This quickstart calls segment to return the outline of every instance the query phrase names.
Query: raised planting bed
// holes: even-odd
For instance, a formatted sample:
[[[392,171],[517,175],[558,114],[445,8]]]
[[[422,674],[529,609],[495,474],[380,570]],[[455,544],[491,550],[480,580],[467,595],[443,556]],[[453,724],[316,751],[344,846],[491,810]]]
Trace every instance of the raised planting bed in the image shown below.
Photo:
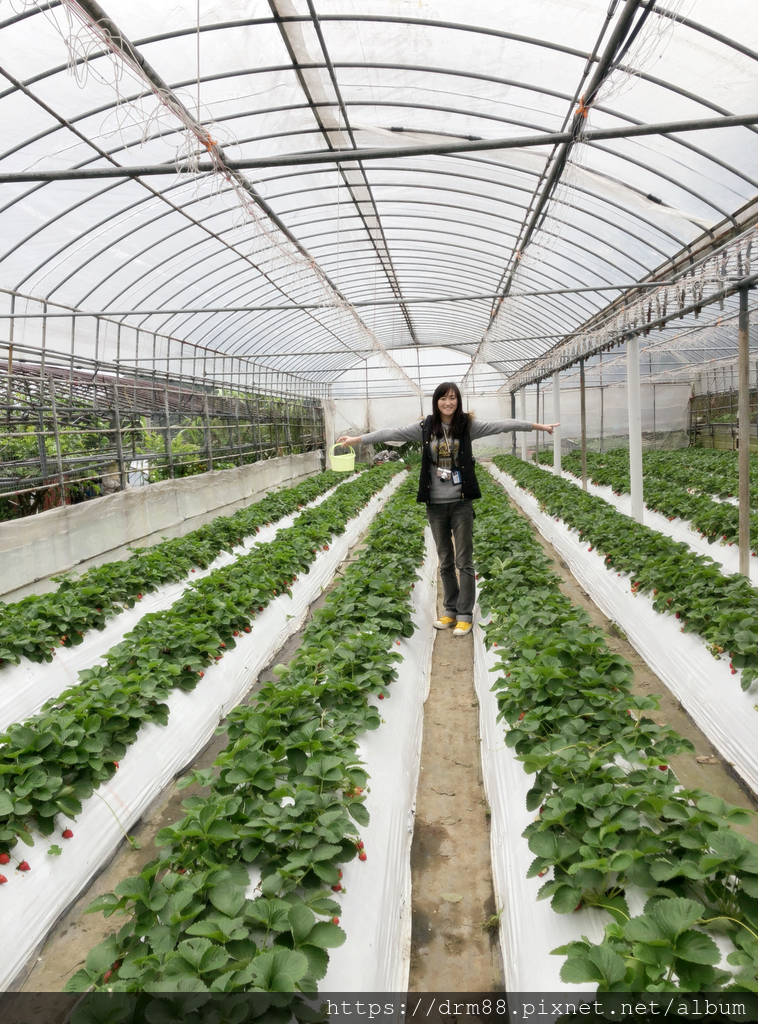
[[[644,498],[646,507],[669,520],[680,519],[690,524],[692,530],[710,545],[719,542],[730,545],[735,544],[739,536],[739,509],[728,501],[716,500],[694,489],[705,484],[695,473],[690,483],[678,482],[677,478],[686,475],[684,467],[680,466],[681,473],[676,472],[676,460],[668,459],[655,471],[651,471],[649,461],[644,474]],[[588,457],[588,471],[594,484],[601,487],[610,487],[613,493],[618,496],[630,494],[628,453],[624,450],[603,456]],[[581,463],[573,452],[573,457],[567,457],[565,469],[581,479]],[[758,539],[758,513],[751,515],[751,534]],[[543,455],[539,458],[542,465],[548,461]],[[679,453],[650,453],[671,456]],[[686,454],[693,449],[681,449]]]
[[[659,676],[728,763],[754,792],[758,792],[758,755],[756,751],[755,695],[752,684],[743,690],[735,685],[734,671],[724,657],[713,658],[712,651],[697,634],[687,634],[677,614],[661,614],[657,595],[639,593],[634,574],[613,572],[601,545],[600,550],[574,529],[548,512],[530,492],[519,487],[513,478],[503,474],[500,478],[506,489],[535,523],[540,531],[554,546],[599,607],[620,627],[654,672]],[[632,522],[616,512],[622,522]]]
[[[496,656],[495,696],[507,746],[532,782],[525,795],[526,809],[534,816],[523,833],[533,859],[527,873],[531,879],[544,878],[533,898],[545,901],[570,924],[556,933],[538,912],[525,920],[542,938],[542,951],[528,927],[524,950],[513,945],[514,928],[522,941],[523,918],[516,923],[513,913],[524,913],[523,889],[514,901],[502,892],[501,938],[512,961],[507,985],[545,991],[551,984],[550,952],[566,957],[560,969],[560,982],[577,990],[591,985],[601,991],[757,991],[758,982],[758,849],[732,827],[749,820],[747,812],[701,790],[681,789],[667,762],[690,744],[644,715],[656,706],[654,698],[631,695],[632,666],[608,649],[602,632],[560,592],[559,582],[528,524],[485,479],[476,527],[476,548],[485,641],[490,651],[490,663],[480,655],[479,678]],[[493,820],[493,859],[497,859],[503,822]],[[588,914],[605,914],[605,935],[598,942],[596,917]],[[524,957],[538,958],[545,972],[541,977]],[[493,819],[502,814],[502,800],[493,804]]]
[[[292,526],[304,509],[315,507],[327,498],[334,488],[332,487],[308,503],[303,503],[309,491],[292,494],[288,505],[298,501],[294,511],[279,519],[260,526],[238,546],[217,556],[207,568],[192,569],[188,575],[177,582],[163,584],[151,593],[140,596],[131,608],[125,606],[123,612],[108,619],[103,629],[91,630],[74,644],[61,645],[49,662],[35,662],[22,658],[20,664],[8,664],[0,674],[0,731],[36,713],[46,702],[77,682],[80,672],[101,663],[109,651],[120,643],[128,633],[136,628],[145,615],[168,610],[191,585],[204,578],[217,568],[230,565],[258,545],[268,543],[281,530]],[[347,482],[343,473],[340,483]]]
[[[645,525],[674,540],[685,544],[696,554],[704,555],[715,563],[725,575],[733,575],[739,572],[739,548],[736,542],[726,540],[724,535],[720,544],[713,543],[713,538],[708,539],[685,519],[681,519],[674,515],[666,515],[647,506],[644,518]],[[587,489],[589,493],[601,498],[627,517],[632,515],[631,494],[615,491],[608,485],[601,485],[588,481]],[[758,582],[758,559],[752,559],[749,566],[751,583],[755,586]],[[562,478],[581,487],[581,479],[571,474],[562,472]],[[702,498],[713,506],[717,506],[717,502]],[[550,472],[549,466],[543,465],[545,471]]]
[[[24,659],[50,662],[59,648],[79,645],[88,630],[104,628],[108,619],[121,613],[161,586],[186,579],[196,568],[207,569],[222,552],[232,552],[265,525],[290,514],[343,481],[345,475],[329,471],[307,479],[297,486],[277,491],[230,516],[222,516],[184,536],[136,550],[128,559],[110,562],[87,571],[79,576],[68,574],[58,577],[59,585],[56,592],[29,596],[11,604],[0,603],[0,667],[7,670],[0,675],[0,683],[10,666]]]
[[[425,554],[423,510],[414,501],[415,486],[408,482],[376,519],[360,556],[306,628],[299,652],[257,695],[256,704],[238,706],[227,718],[228,745],[212,769],[187,776],[209,787],[208,796],[186,800],[184,819],[158,833],[159,856],[137,877],[127,879],[91,907],[112,916],[121,929],[90,952],[85,965],[68,984],[67,990],[102,989],[133,992],[190,991],[315,991],[323,978],[330,990],[401,990],[406,979],[410,826],[420,746],[420,717],[429,671],[434,560]],[[413,588],[424,563],[416,610],[424,613],[423,644],[405,645],[413,633]],[[372,731],[381,725],[384,736],[378,744]]]
[[[238,578],[233,595],[228,585],[231,567],[210,576],[196,588],[211,604],[197,610],[199,619],[210,610],[240,617],[238,638],[230,628],[228,652],[222,661],[218,653],[218,638],[203,680],[195,671],[191,687],[169,690],[157,716],[151,714],[117,764],[99,755],[107,779],[88,783],[96,793],[68,811],[60,807],[49,838],[25,831],[21,838],[37,842],[31,851],[11,850],[7,882],[0,890],[6,908],[11,951],[3,975],[6,986],[67,904],[74,899],[123,838],[123,834],[167,784],[190,762],[210,739],[219,720],[239,702],[288,635],[298,629],[310,605],[328,583],[335,570],[401,479],[386,470],[362,475],[308,515],[321,514],[321,520],[284,531],[283,540],[298,549],[303,536],[308,537],[304,556],[312,568],[292,585],[272,587],[260,559],[247,567],[257,584],[255,615],[234,605],[240,594]],[[129,690],[132,698],[143,689],[148,711],[152,711],[148,685],[155,682],[148,666],[138,687]],[[272,557],[284,562],[285,547],[275,541],[265,547],[269,572]],[[103,738],[95,730],[68,749],[85,758],[88,740]],[[103,698],[94,682],[79,693],[90,691],[91,704]],[[84,705],[72,727],[81,733],[88,709]],[[50,851],[63,848],[63,856],[41,856],[50,842]],[[210,588],[215,578],[222,600],[214,599]],[[32,870],[21,872],[19,863],[26,856]],[[203,636],[220,621],[205,620]],[[109,742],[110,719],[103,719],[102,728]],[[42,764],[35,769],[51,775],[55,767]],[[21,757],[27,771],[34,770],[29,755]],[[80,776],[87,763],[79,761],[72,770]],[[163,674],[170,674],[171,658],[167,656]],[[29,724],[38,731],[44,715]],[[7,818],[5,827],[11,832],[13,819]],[[263,553],[255,551],[246,558],[252,560]],[[381,490],[369,501],[371,488]],[[67,827],[74,834],[67,839],[63,835]],[[327,507],[339,497],[339,506]],[[45,825],[41,815],[34,823]],[[325,541],[317,549],[313,541]],[[178,608],[171,613],[183,618]],[[29,812],[28,827],[34,822]]]

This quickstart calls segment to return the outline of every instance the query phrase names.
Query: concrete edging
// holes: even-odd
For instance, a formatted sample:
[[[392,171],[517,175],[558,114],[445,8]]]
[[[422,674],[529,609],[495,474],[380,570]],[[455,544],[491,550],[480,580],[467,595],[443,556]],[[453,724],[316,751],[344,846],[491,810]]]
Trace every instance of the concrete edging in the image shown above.
[[[0,595],[4,601],[15,601],[31,593],[43,593],[56,587],[49,577],[72,570],[83,571],[91,566],[129,556],[129,547],[153,544],[165,537],[183,536],[221,514],[228,514],[265,496],[270,490],[292,485],[320,470],[322,453],[314,451],[262,461],[253,464],[175,480],[167,480],[101,497],[79,504],[53,509],[37,515],[0,524],[0,562],[3,566]]]

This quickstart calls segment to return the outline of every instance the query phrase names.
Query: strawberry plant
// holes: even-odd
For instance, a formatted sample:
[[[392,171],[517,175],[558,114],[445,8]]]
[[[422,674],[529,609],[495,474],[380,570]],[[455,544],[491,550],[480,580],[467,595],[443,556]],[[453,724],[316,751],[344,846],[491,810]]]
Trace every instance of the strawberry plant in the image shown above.
[[[66,985],[68,992],[105,986],[116,991],[314,991],[328,964],[328,949],[344,942],[338,899],[344,893],[339,866],[363,853],[356,826],[369,823],[365,802],[366,773],[358,760],[356,739],[361,732],[379,727],[381,717],[366,698],[386,692],[395,675],[394,639],[413,632],[409,609],[411,587],[424,554],[423,511],[414,500],[415,482],[405,483],[374,523],[358,562],[348,567],[344,578],[306,628],[301,647],[289,664],[275,668],[276,680],[261,687],[255,704],[240,705],[229,715],[225,728],[229,742],[211,769],[191,772],[187,779],[208,787],[209,796],[186,799],[183,819],[157,833],[158,858],[93,903],[90,910],[127,916],[122,928],[90,952],[83,967]],[[247,899],[248,864],[260,871],[259,897]]]
[[[204,668],[236,645],[235,637],[276,594],[289,593],[293,577],[309,568],[322,544],[344,530],[344,525],[401,468],[391,464],[371,470],[343,485],[318,507],[305,510],[294,526],[279,533],[275,539],[191,585],[170,609],[144,616],[131,633],[105,656],[104,664],[80,672],[80,682],[46,703],[38,713],[23,724],[12,724],[0,739],[0,849],[8,850],[20,839],[31,846],[33,827],[46,836],[53,832],[55,814],[62,813],[74,818],[97,787],[112,776],[127,748],[136,741],[142,722],[166,723],[168,711],[165,701],[174,687],[190,691],[200,682]]]
[[[605,568],[630,575],[633,592],[650,594],[656,611],[675,615],[682,620],[682,630],[699,634],[716,657],[728,652],[734,668],[741,670],[741,686],[746,690],[758,676],[758,592],[743,575],[725,575],[712,559],[692,552],[687,545],[677,542],[615,510],[603,499],[584,492],[571,483],[548,474],[511,456],[495,456],[494,462],[536,497],[549,514],[560,518],[605,557]]]
[[[599,946],[582,939],[553,951],[568,956],[560,975],[569,984],[595,983],[602,991],[715,990],[727,985],[758,991],[758,848],[732,828],[749,820],[748,813],[698,789],[682,789],[668,766],[672,755],[692,749],[690,743],[644,715],[657,706],[655,698],[632,695],[632,666],[608,649],[602,632],[559,591],[558,581],[526,521],[515,513],[498,487],[487,478],[480,480],[484,496],[475,525],[481,606],[489,620],[485,628],[488,645],[497,643],[500,672],[495,684],[500,718],[507,724],[506,742],[534,779],[526,807],[539,812],[524,834],[534,858],[528,876],[552,875],[540,888],[537,899],[550,899],[553,910],[566,914],[590,905],[604,910],[612,919]],[[728,933],[737,948],[727,961],[743,968],[737,978],[718,967],[722,957],[708,931]],[[626,895],[631,886],[647,894],[644,915],[632,918]]]
[[[55,578],[60,583],[56,592],[30,596],[11,604],[0,604],[0,666],[19,662],[22,656],[36,662],[52,660],[54,649],[61,644],[68,647],[81,643],[84,633],[93,628],[103,629],[108,619],[164,584],[185,579],[196,567],[207,568],[222,551],[230,551],[262,526],[290,514],[344,480],[344,475],[329,471],[307,479],[295,487],[275,492],[230,516],[222,516],[186,535],[137,550],[126,560],[110,562],[87,571],[80,576],[66,575]]]

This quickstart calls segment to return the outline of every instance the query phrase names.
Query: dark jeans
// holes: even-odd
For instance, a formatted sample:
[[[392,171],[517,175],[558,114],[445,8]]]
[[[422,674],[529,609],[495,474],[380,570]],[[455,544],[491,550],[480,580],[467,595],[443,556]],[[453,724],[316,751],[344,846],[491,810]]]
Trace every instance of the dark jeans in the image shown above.
[[[460,621],[472,622],[476,591],[473,561],[473,522],[475,514],[472,501],[459,501],[427,505],[427,516],[432,532],[440,562],[440,572],[443,585],[445,614]],[[461,582],[456,575],[456,568]]]

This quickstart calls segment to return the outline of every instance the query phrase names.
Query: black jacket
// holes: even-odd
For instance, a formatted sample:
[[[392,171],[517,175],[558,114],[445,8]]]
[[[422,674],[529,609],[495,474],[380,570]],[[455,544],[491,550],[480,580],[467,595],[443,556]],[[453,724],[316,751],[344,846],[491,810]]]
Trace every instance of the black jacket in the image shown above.
[[[461,500],[469,500],[481,498],[481,494],[475,472],[475,460],[473,456],[470,432],[470,421],[467,416],[459,442],[459,448],[456,468],[461,472]],[[430,448],[431,430],[433,417],[429,414],[422,425],[422,462],[417,501],[425,504],[430,504],[431,474],[433,467]]]

